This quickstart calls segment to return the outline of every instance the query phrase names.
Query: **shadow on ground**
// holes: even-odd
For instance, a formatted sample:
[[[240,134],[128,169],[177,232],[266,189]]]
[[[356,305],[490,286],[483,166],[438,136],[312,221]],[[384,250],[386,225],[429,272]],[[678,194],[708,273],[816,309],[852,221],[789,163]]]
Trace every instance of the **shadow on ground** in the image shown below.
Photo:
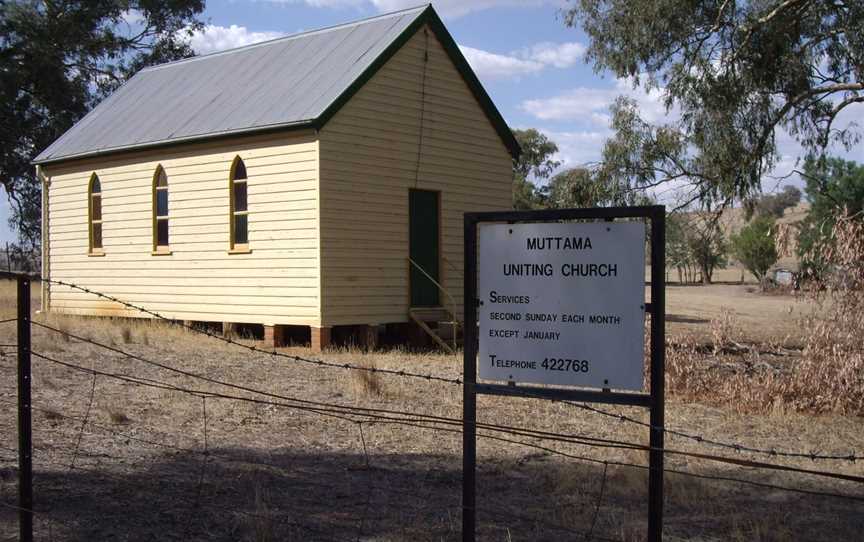
[[[316,453],[298,453],[289,449],[268,453],[243,449],[215,449],[207,456],[182,453],[121,460],[105,456],[80,456],[75,470],[59,463],[48,467],[37,458],[35,483],[37,539],[64,541],[215,540],[219,541],[364,540],[459,540],[461,525],[461,458],[452,456]],[[485,461],[478,470],[478,538],[488,540],[642,540],[647,513],[645,471],[596,465],[574,462],[563,463],[543,454],[529,454],[518,460]],[[823,498],[667,475],[666,540],[853,540],[864,526],[859,504]],[[0,512],[3,535],[13,540],[17,529],[16,511],[3,507]],[[3,503],[15,502],[15,473],[7,469],[3,485]]]

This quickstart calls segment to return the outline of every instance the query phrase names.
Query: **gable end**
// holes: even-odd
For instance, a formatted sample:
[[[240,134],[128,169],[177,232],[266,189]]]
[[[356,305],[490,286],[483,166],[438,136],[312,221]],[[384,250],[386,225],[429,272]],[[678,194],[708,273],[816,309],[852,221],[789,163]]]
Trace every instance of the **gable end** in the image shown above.
[[[435,11],[430,5],[393,41],[347,89],[328,106],[315,122],[315,128],[319,130],[367,83],[394,54],[402,48],[419,29],[426,25],[432,30],[482,109],[514,160],[521,156],[521,149],[512,132],[473,71],[453,38]]]

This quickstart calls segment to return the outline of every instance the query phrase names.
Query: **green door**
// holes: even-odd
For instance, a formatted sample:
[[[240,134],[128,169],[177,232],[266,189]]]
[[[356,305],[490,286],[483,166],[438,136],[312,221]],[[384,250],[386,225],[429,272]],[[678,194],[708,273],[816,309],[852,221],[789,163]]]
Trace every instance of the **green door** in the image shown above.
[[[429,277],[439,283],[439,196],[438,192],[411,189],[409,193],[409,249],[410,257],[413,263],[409,262],[411,307],[440,307],[439,291],[436,285]]]

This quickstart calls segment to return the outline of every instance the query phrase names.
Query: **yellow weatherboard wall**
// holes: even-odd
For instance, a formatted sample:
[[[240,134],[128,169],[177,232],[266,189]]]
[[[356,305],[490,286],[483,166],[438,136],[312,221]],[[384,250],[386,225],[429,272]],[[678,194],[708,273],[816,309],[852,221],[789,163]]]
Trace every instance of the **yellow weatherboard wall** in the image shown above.
[[[189,145],[43,167],[42,171],[49,184],[48,205],[47,267],[53,280],[72,282],[145,307],[172,319],[279,324],[320,325],[318,201],[318,143],[314,134],[308,132],[240,138],[217,143]],[[234,157],[240,155],[248,171],[249,227],[249,254],[230,254],[229,174]],[[49,286],[51,311],[70,314],[146,317],[141,313],[83,292],[56,285]],[[168,178],[170,255],[153,255],[152,181],[157,165],[163,166]],[[88,255],[88,181],[95,171],[102,185],[103,255]]]
[[[455,299],[460,319],[462,298],[463,213],[467,211],[504,210],[511,208],[512,164],[510,154],[434,34],[422,27],[329,121],[320,132],[321,174],[321,229],[322,325],[369,324],[406,321],[409,307],[409,240],[408,191],[412,188],[440,191],[441,217],[441,253],[440,274],[443,286]],[[442,304],[448,301],[442,293]]]
[[[433,31],[422,25],[318,130],[308,129],[242,136],[203,143],[184,143],[40,166],[48,186],[45,209],[45,269],[51,279],[74,283],[141,306],[172,319],[318,327],[407,322],[410,307],[409,190],[435,191],[440,196],[439,279],[448,294],[440,294],[441,304],[461,319],[463,278],[463,213],[511,208],[512,160],[506,144]],[[144,317],[148,315],[68,287],[49,285],[48,309],[67,314]],[[230,250],[230,171],[236,156],[243,159],[248,175],[249,250]],[[153,178],[158,165],[163,166],[168,179],[170,243],[166,250],[154,251]],[[95,172],[102,187],[103,253],[88,253],[88,181]]]

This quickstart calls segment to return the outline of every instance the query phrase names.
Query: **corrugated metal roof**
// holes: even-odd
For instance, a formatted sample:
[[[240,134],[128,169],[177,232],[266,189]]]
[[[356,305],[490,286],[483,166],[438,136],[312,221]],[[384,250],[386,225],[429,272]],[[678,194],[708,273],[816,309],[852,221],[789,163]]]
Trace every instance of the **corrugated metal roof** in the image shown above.
[[[313,124],[360,80],[381,55],[426,12],[437,18],[427,5],[347,24],[298,34],[245,47],[173,62],[143,69],[102,102],[38,156],[33,163],[45,163],[171,143],[198,140],[217,136]]]

